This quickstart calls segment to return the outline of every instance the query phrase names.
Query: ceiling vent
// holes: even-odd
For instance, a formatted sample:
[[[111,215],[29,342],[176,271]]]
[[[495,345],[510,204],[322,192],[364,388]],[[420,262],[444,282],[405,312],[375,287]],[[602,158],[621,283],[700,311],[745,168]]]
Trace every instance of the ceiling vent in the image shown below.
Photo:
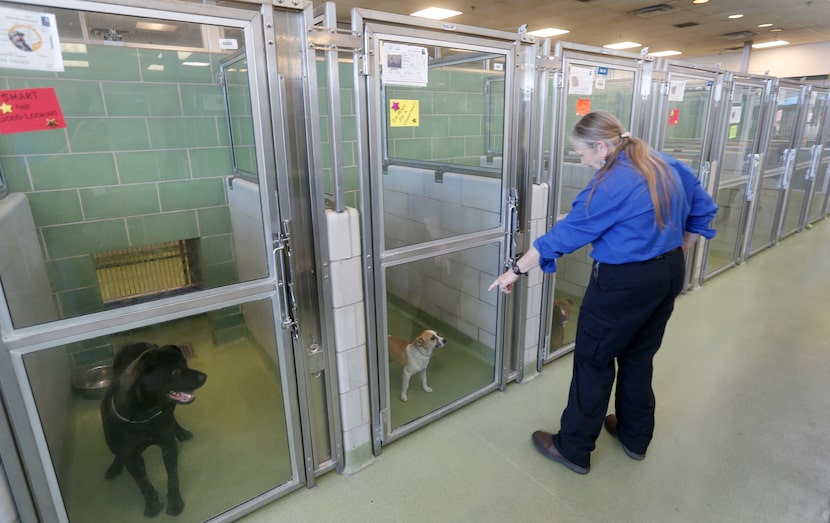
[[[684,23],[673,24],[674,27],[679,28],[684,28],[696,26],[701,24],[694,22],[682,22]]]
[[[753,31],[745,30],[743,31],[738,31],[719,35],[719,38],[731,40],[745,40],[751,37],[757,35]]]
[[[665,3],[661,3],[633,10],[628,12],[628,14],[634,15],[642,17],[649,17],[658,15],[663,14],[674,11],[676,8],[670,5]]]

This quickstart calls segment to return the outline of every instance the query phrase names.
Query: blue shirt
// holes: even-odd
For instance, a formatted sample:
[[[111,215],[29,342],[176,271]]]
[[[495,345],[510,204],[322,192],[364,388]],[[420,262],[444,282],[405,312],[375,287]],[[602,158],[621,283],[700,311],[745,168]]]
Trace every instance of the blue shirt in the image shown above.
[[[545,234],[535,240],[533,244],[540,254],[540,268],[546,272],[556,272],[556,258],[592,243],[594,248],[590,256],[600,263],[617,264],[649,260],[683,245],[684,232],[696,233],[710,240],[717,233],[710,225],[717,212],[717,205],[703,188],[691,168],[670,155],[661,154],[675,180],[670,187],[670,212],[663,216],[665,226],[661,229],[656,222],[654,209],[645,178],[637,172],[622,151],[613,166],[598,184],[596,176],[577,196],[567,217],[557,223]],[[588,202],[594,184],[596,189]]]

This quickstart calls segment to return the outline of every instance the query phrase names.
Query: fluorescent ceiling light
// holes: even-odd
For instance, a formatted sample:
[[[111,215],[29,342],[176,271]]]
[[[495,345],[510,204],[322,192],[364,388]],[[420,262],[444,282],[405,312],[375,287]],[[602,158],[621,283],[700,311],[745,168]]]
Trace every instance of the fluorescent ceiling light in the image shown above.
[[[210,63],[204,62],[196,62],[186,61],[181,63],[183,64],[181,65],[187,66],[202,67],[206,67],[210,66]]]
[[[738,19],[743,17],[745,15],[741,14],[735,14],[727,16],[729,17],[727,18],[731,19]]]
[[[657,57],[661,57],[672,56],[682,54],[681,52],[673,50],[666,50],[668,51],[652,52],[647,53],[651,56]]]
[[[760,24],[756,27],[763,28],[770,27],[774,24],[770,23],[763,23],[761,24]]]
[[[155,31],[166,32],[172,32],[176,31],[178,26],[171,24],[156,23],[148,22],[143,22],[141,21],[136,23],[136,29]]]
[[[555,28],[550,27],[529,32],[527,34],[544,38],[547,37],[562,35],[571,32],[567,30]]]
[[[787,45],[789,42],[781,40],[774,40],[776,41],[765,42],[754,44],[753,43],[752,47],[758,49],[772,47]]]
[[[702,4],[707,3],[710,1],[708,0],[693,0],[692,4]]]
[[[437,20],[441,20],[462,14],[462,12],[440,8],[435,7],[431,7],[410,14],[413,16]]]
[[[642,44],[638,43],[625,41],[626,42],[619,42],[617,43],[604,45],[603,47],[617,50],[628,49],[638,47],[642,47]]]

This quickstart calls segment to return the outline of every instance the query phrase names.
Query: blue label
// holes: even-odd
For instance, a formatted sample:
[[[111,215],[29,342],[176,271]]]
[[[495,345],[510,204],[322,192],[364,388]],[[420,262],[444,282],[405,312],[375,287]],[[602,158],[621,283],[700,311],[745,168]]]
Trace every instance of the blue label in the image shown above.
[[[608,75],[609,73],[609,68],[605,67],[598,67],[597,70],[597,74],[600,75]]]

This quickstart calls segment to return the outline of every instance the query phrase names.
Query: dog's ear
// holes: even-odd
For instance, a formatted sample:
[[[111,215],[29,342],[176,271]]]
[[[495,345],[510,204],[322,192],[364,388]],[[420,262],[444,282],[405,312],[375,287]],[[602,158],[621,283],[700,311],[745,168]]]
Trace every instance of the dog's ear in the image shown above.
[[[420,335],[416,338],[415,343],[415,344],[422,347],[426,345],[427,339],[426,341],[422,335]]]
[[[575,304],[574,303],[574,300],[572,298],[568,297],[564,299],[571,305]]]
[[[137,362],[141,369],[143,374],[146,374],[159,365],[161,354],[157,348],[147,350],[141,354]]]

